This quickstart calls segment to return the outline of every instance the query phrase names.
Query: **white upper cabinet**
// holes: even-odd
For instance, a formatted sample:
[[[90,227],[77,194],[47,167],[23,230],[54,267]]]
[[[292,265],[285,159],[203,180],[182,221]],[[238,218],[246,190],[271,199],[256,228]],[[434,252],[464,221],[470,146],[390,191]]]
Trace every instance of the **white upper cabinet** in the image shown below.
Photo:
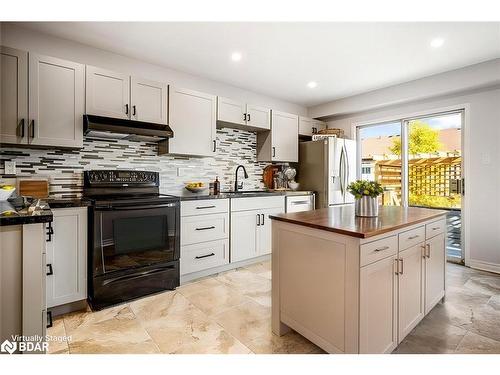
[[[134,120],[162,124],[167,124],[167,110],[168,98],[167,100],[168,85],[165,83],[156,82],[133,77],[131,79],[131,118]]]
[[[29,143],[35,145],[62,147],[83,147],[83,123],[85,83],[84,65],[56,58],[30,53],[29,60]]]
[[[218,96],[217,99],[217,120],[222,122],[235,124],[238,125],[246,125],[246,104],[242,103],[226,98]]]
[[[314,119],[306,117],[300,116],[299,119],[299,135],[304,136],[311,136],[314,134],[316,134],[321,130],[326,128],[326,124],[324,122]]]
[[[216,96],[195,91],[169,86],[169,124],[173,131],[174,135],[169,141],[169,153],[177,154],[203,156],[214,156],[216,149]]]
[[[272,124],[270,132],[258,133],[257,141],[257,157],[258,161],[293,162],[298,162],[298,115],[282,112],[272,110]]]
[[[28,142],[28,134],[27,130],[28,120],[28,52],[5,47],[0,47],[0,66],[1,70],[0,81],[1,85],[0,98],[1,101],[0,106],[0,143],[25,144]]]
[[[91,66],[86,66],[86,114],[117,118],[129,119],[131,110],[130,105],[130,76],[127,74],[115,72]]]
[[[265,107],[258,106],[247,104],[246,115],[247,125],[253,128],[256,128],[264,130],[270,130],[271,124],[271,110]]]
[[[271,110],[265,107],[242,103],[237,101],[219,96],[217,99],[217,120],[225,126],[232,127],[239,129],[254,131],[259,131],[270,130]]]

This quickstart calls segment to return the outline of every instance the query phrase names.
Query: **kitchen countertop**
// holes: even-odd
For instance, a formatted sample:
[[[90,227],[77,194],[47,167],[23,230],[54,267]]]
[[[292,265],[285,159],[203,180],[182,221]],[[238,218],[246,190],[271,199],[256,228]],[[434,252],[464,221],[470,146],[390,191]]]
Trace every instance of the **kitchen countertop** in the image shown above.
[[[59,199],[48,199],[44,200],[49,204],[50,207],[55,209],[58,208],[64,208],[83,207],[87,207],[91,205],[91,201],[83,198],[82,199],[76,198],[61,198]]]
[[[242,198],[252,197],[275,196],[284,196],[311,195],[315,192],[307,191],[290,191],[244,191],[236,193],[232,192],[224,192],[220,194],[216,195],[209,195],[206,191],[201,193],[191,193],[187,191],[182,193],[184,194],[178,195],[182,201],[196,200],[215,199],[225,199],[229,198],[233,199]]]
[[[15,199],[7,201],[0,201],[0,213],[9,210],[13,211],[12,213],[0,215],[0,226],[19,225],[41,223],[52,222],[53,218],[52,211],[48,207],[44,209],[35,211],[31,213],[28,212],[29,205],[24,205],[23,199]]]
[[[394,206],[379,206],[379,216],[375,218],[355,217],[354,204],[349,206],[333,207],[303,212],[284,214],[270,215],[270,218],[276,220],[328,231],[359,238],[368,238],[398,229],[436,218],[446,214],[446,211],[441,210],[411,207],[406,208]]]

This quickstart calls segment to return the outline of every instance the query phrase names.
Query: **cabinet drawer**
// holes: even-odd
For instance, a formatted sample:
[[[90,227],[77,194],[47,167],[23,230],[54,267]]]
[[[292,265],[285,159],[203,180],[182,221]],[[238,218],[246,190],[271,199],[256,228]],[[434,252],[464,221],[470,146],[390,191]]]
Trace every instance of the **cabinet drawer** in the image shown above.
[[[278,208],[278,207],[282,208],[284,213],[285,206],[284,196],[262,196],[260,197],[236,198],[231,200],[231,211],[239,211],[254,210],[263,209]]]
[[[425,229],[425,235],[427,239],[431,238],[437,235],[445,232],[446,228],[446,223],[445,219],[442,219],[428,224],[426,224]]]
[[[203,215],[207,214],[220,213],[227,213],[229,209],[229,199],[210,199],[206,200],[182,201],[181,204],[181,216]]]
[[[306,195],[302,196],[286,196],[286,212],[288,213],[305,211],[314,210],[314,200],[312,195]]]
[[[190,245],[181,247],[180,269],[182,275],[200,271],[229,263],[229,242],[226,238],[225,240],[214,241]]]
[[[421,226],[419,227],[399,234],[399,250],[401,251],[411,247],[425,240],[425,226]]]
[[[396,254],[398,250],[398,245],[397,236],[393,236],[385,238],[379,240],[364,244],[360,246],[360,261],[361,267],[379,260]]]
[[[206,215],[185,217],[181,218],[181,246],[197,243],[222,239],[227,238],[229,231],[229,214],[214,214],[212,215]]]

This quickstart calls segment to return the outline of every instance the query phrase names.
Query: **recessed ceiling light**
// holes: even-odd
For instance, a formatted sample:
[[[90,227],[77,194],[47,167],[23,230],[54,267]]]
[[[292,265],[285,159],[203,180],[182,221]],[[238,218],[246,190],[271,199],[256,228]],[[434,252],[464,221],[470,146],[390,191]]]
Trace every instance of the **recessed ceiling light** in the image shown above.
[[[430,43],[431,47],[436,48],[437,48],[441,47],[444,43],[444,39],[442,38],[433,38]]]
[[[310,89],[317,87],[317,82],[313,81],[311,81],[307,83],[307,87],[312,88]]]
[[[242,58],[242,54],[239,52],[233,52],[231,55],[231,60],[236,62],[241,60]]]

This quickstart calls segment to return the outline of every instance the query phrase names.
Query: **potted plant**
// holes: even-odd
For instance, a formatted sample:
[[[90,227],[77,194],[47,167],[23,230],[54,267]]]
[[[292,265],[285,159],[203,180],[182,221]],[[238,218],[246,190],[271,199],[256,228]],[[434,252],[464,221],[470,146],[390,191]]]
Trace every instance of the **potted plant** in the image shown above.
[[[383,189],[381,185],[377,182],[373,181],[362,180],[358,180],[349,184],[347,188],[350,193],[355,197],[355,215],[365,217],[374,217],[378,216],[378,206],[377,197],[383,193]]]

